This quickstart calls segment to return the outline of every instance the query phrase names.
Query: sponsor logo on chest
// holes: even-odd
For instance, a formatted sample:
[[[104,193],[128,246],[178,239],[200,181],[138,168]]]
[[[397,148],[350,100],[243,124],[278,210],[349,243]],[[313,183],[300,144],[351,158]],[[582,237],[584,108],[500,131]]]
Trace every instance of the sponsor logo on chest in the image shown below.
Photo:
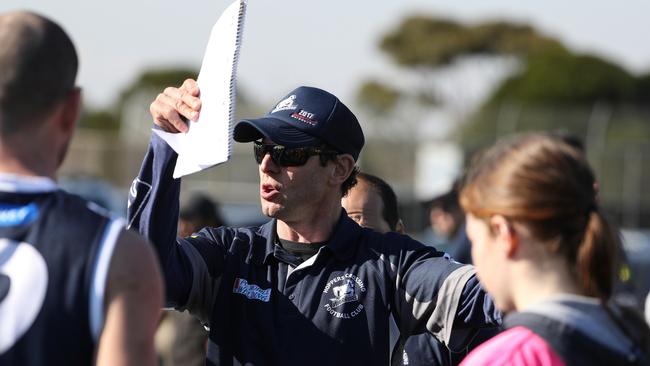
[[[24,206],[6,205],[0,205],[0,227],[5,227],[23,225],[29,224],[37,218],[39,210],[35,202]]]
[[[258,286],[254,284],[249,284],[246,279],[236,278],[233,285],[233,293],[240,294],[251,300],[258,300],[264,302],[270,302],[271,289],[262,289]]]

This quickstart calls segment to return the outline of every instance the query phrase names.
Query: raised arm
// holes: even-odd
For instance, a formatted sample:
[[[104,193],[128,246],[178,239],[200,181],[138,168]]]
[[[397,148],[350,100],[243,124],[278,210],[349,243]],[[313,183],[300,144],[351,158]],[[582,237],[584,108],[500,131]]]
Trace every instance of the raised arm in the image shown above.
[[[165,280],[166,306],[187,309],[206,322],[217,290],[226,251],[221,237],[215,238],[208,229],[194,237],[183,239],[177,237],[177,227],[179,207],[180,179],[174,179],[172,175],[178,155],[157,134],[152,134],[152,138],[139,173],[131,186],[127,213],[128,227],[136,230],[151,241],[158,256]],[[199,91],[194,80],[186,80],[180,88],[167,87],[151,105],[150,109],[156,128],[164,129],[170,132],[178,132],[187,129],[183,118],[196,119],[200,108]]]
[[[131,186],[127,211],[128,227],[137,230],[155,244],[173,242],[176,238],[178,214],[178,201],[180,189],[180,180],[172,179],[172,174],[176,163],[177,155],[163,140],[152,134],[151,142],[138,176]],[[200,110],[201,105],[198,86],[194,80],[189,79],[179,88],[169,87],[159,94],[150,107],[150,112],[156,127],[172,133],[187,132],[187,126],[183,118],[196,119]]]
[[[161,308],[163,304],[163,288],[161,275],[155,255],[149,244],[143,239],[133,232],[124,231],[119,238],[113,253],[107,278],[104,298],[105,320],[99,341],[96,365],[153,365],[157,363],[153,342],[153,338],[158,324]]]

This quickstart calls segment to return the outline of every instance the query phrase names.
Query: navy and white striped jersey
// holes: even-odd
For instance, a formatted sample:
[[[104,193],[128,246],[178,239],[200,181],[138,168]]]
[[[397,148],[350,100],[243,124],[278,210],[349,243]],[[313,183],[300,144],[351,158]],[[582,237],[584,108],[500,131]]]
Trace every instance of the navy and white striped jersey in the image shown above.
[[[45,178],[27,178],[0,174],[0,365],[88,365],[93,363],[95,349],[104,321],[104,290],[112,252],[118,236],[124,227],[123,220],[112,220],[98,207],[59,189],[52,180]]]
[[[381,234],[360,227],[343,211],[328,243],[314,256],[294,268],[287,252],[276,243],[275,219],[260,227],[236,228],[206,228],[189,238],[176,238],[180,182],[171,178],[177,155],[159,138],[154,135],[139,175],[132,184],[129,205],[129,225],[137,229],[154,243],[164,272],[168,305],[181,309],[187,309],[210,327],[207,365],[332,365],[337,364],[384,365],[389,363],[389,314],[393,314],[401,333],[407,335],[428,331],[452,349],[461,349],[479,328],[496,326],[500,321],[500,314],[480,287],[472,267],[454,262],[433,248],[396,233]]]

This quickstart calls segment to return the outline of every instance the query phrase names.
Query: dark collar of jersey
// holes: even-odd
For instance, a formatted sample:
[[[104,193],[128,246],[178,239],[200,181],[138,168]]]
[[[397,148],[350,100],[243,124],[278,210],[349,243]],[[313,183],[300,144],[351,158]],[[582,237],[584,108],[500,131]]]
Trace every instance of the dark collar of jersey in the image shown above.
[[[307,243],[296,242],[288,240],[277,238],[275,250],[275,256],[280,259],[285,258],[288,263],[295,264],[296,266],[305,261],[316,254],[322,246],[326,246],[327,242]]]
[[[342,209],[340,217],[325,248],[329,250],[341,261],[349,258],[353,255],[356,248],[357,240],[362,231],[361,227],[354,221],[350,219],[344,209]],[[266,246],[255,246],[252,260],[257,265],[267,264],[269,260],[274,255],[276,218],[263,225],[259,228],[259,234],[266,239]]]

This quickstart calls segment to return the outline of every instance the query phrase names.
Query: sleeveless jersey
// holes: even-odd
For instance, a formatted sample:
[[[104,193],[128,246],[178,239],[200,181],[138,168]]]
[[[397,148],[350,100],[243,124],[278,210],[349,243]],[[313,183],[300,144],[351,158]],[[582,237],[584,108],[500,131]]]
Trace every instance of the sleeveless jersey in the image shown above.
[[[60,190],[52,180],[45,178],[29,178],[0,175],[0,365],[88,365],[93,363],[95,349],[104,321],[104,290],[111,257],[116,240],[123,228],[122,220],[111,219],[105,210],[76,196]]]

